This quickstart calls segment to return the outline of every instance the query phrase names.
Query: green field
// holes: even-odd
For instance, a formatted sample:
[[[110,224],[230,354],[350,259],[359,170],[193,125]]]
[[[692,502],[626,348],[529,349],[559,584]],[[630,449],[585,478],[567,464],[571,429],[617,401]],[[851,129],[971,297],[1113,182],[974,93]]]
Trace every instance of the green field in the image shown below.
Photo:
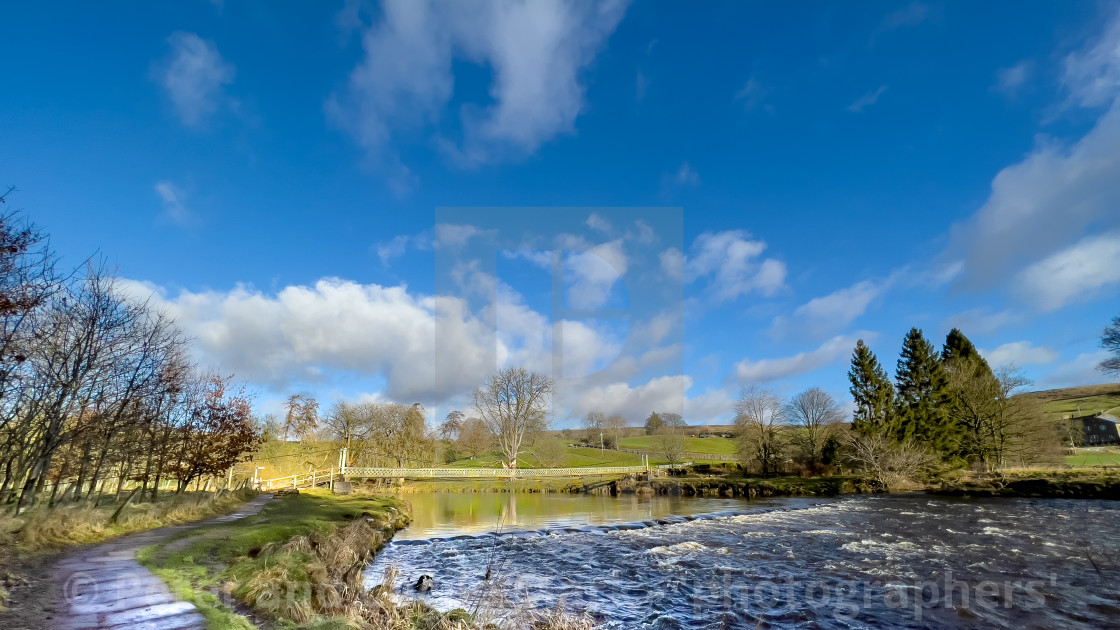
[[[615,466],[635,466],[643,464],[640,455],[615,451],[609,449],[602,451],[596,448],[564,446],[562,454],[553,462],[541,462],[532,447],[527,448],[519,458],[519,468]],[[496,453],[490,453],[470,459],[461,460],[449,465],[453,467],[476,468],[501,468],[502,457]],[[651,458],[651,464],[664,463],[656,458]]]
[[[1120,466],[1120,453],[1106,452],[1088,453],[1069,456],[1065,458],[1067,464],[1071,466],[1078,467],[1109,466]]]
[[[689,437],[685,439],[684,452],[689,453],[694,453],[720,455],[727,455],[730,459],[734,459],[736,454],[736,445],[734,439],[714,437],[707,438]],[[652,436],[627,437],[619,440],[620,446],[624,448],[638,450],[646,450],[656,452],[657,448]]]

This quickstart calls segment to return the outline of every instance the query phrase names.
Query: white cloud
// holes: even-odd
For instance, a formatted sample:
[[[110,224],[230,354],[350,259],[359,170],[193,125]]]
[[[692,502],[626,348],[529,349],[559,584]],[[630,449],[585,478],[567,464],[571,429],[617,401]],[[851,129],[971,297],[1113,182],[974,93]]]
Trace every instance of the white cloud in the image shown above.
[[[887,89],[887,86],[882,86],[877,89],[860,97],[847,107],[848,111],[856,113],[863,111],[866,108],[875,104]]]
[[[609,235],[613,233],[613,225],[608,220],[597,213],[591,213],[586,221],[586,225],[593,230]]]
[[[170,181],[160,180],[155,184],[154,188],[162,203],[164,215],[175,224],[182,226],[189,224],[192,219],[192,215],[185,204],[186,197],[184,192]]]
[[[585,251],[567,253],[565,260],[564,276],[569,304],[575,308],[596,308],[602,306],[608,302],[615,284],[623,278],[627,271],[628,261],[620,240],[615,240],[589,248]]]
[[[1092,230],[1097,233],[1120,226],[1120,150],[1120,108],[1113,108],[1099,119],[1093,129],[1068,149],[1044,142],[1021,162],[1005,168],[993,180],[991,194],[986,202],[970,219],[953,227],[950,254],[965,261],[964,272],[957,281],[971,288],[984,288],[1003,283],[1021,268],[1065,249]]]
[[[1120,10],[1110,16],[1100,37],[1065,57],[1063,82],[1070,94],[1070,102],[1087,107],[1111,105],[1084,136],[1068,146],[1040,137],[1036,148],[1023,160],[1000,171],[992,181],[990,198],[971,218],[954,226],[947,255],[966,264],[957,283],[975,290],[1007,285],[1013,277],[1022,297],[1045,310],[1057,309],[1076,297],[1043,275],[1055,271],[1073,279],[1076,287],[1112,284],[1112,275],[1075,248],[1091,245],[1097,248],[1097,255],[1110,255],[1110,244],[1091,238],[1120,228],[1120,137],[1120,105],[1115,100],[1120,93]],[[1042,293],[1030,293],[1036,286]]]
[[[1090,46],[1067,55],[1064,65],[1063,83],[1069,91],[1072,99],[1083,107],[1109,106],[1120,93],[1120,10],[1116,10],[1109,18],[1103,32]]]
[[[778,316],[773,320],[772,331],[778,335],[796,334],[811,337],[819,337],[842,329],[866,312],[871,303],[884,293],[893,282],[889,279],[885,281],[865,280],[822,297],[815,298],[795,309],[792,316]]]
[[[1003,344],[991,351],[981,350],[981,354],[993,368],[1000,367],[1050,364],[1058,359],[1059,353],[1052,349],[1044,347],[1035,347],[1027,340]]]
[[[735,365],[734,375],[738,382],[746,384],[775,381],[813,371],[835,362],[850,354],[859,337],[842,335],[830,339],[812,351],[804,352],[788,357],[773,359],[763,359],[755,361],[746,358]],[[866,340],[870,335],[864,334]]]
[[[347,90],[332,97],[327,109],[337,121],[354,133],[359,143],[375,151],[383,150],[400,127],[426,127],[441,119],[454,91],[453,60],[461,59],[487,67],[494,76],[489,92],[493,103],[487,106],[467,105],[459,112],[464,130],[461,145],[441,140],[447,153],[466,166],[532,154],[555,135],[573,133],[575,120],[584,108],[583,70],[589,65],[623,17],[628,1],[618,0],[597,4],[569,1],[496,0],[466,4],[448,0],[390,0],[384,3],[381,20],[362,33],[363,59],[351,74]]]
[[[1042,310],[1051,311],[1076,302],[1092,298],[1120,284],[1120,231],[1108,234],[1088,237],[1029,266],[1017,275],[1017,286],[1020,293]]]
[[[438,249],[445,248],[456,249],[465,246],[472,238],[481,237],[488,237],[495,234],[496,230],[485,230],[469,224],[450,224],[442,223],[436,225],[434,229],[433,246]]]
[[[622,415],[635,425],[644,420],[652,411],[679,413],[684,413],[686,402],[686,392],[694,383],[690,377],[682,375],[656,377],[639,386],[632,386],[626,383],[613,383],[606,385],[575,389],[565,392],[561,398],[562,403],[569,408],[569,412],[572,417],[582,417],[591,411],[599,411],[609,415],[617,413]]]
[[[405,252],[410,238],[404,235],[399,235],[388,241],[377,245],[376,248],[377,253],[383,265],[388,265],[389,261],[395,258],[402,256]]]
[[[165,90],[182,122],[189,126],[195,126],[217,110],[222,97],[223,86],[234,82],[235,68],[222,58],[214,43],[201,39],[197,34],[179,31],[172,34],[167,40],[173,50],[171,56],[157,72],[157,79]]]
[[[152,295],[153,304],[167,311],[195,342],[199,362],[278,391],[300,382],[319,382],[335,373],[354,373],[368,377],[379,375],[387,379],[386,395],[397,400],[429,402],[473,387],[477,376],[495,369],[484,344],[493,337],[481,321],[465,312],[460,301],[409,295],[404,288],[366,285],[335,279],[324,279],[311,286],[288,286],[272,296],[243,286],[230,291],[182,292],[174,296],[151,284],[123,281],[126,291],[139,296]],[[435,372],[437,349],[440,361],[457,369]],[[441,347],[436,347],[437,322],[440,329]]]
[[[785,287],[786,269],[785,263],[772,258],[758,260],[767,247],[763,241],[749,240],[749,234],[739,229],[717,233],[705,232],[695,239],[688,257],[675,248],[666,249],[659,256],[663,272],[671,279],[693,282],[700,278],[707,278],[713,298],[719,301],[726,301],[751,292],[756,292],[769,297]]]

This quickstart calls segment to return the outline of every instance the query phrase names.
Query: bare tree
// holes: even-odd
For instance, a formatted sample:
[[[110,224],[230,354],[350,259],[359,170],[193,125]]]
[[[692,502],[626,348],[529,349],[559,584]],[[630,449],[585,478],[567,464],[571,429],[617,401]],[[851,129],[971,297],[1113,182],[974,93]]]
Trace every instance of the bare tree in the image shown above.
[[[659,415],[662,421],[661,425],[655,429],[652,438],[652,444],[656,452],[666,459],[670,466],[674,467],[683,462],[686,445],[685,433],[686,425],[679,414],[663,413]]]
[[[843,413],[831,395],[819,388],[814,387],[797,394],[784,405],[784,413],[788,422],[801,428],[793,438],[808,459],[811,469],[817,471],[821,450],[827,438],[835,434],[837,425],[844,420]]]
[[[752,386],[741,388],[735,407],[737,416],[735,420],[739,457],[742,464],[747,465],[757,461],[764,476],[776,471],[783,455],[784,444],[782,429],[785,419],[781,399],[770,390]]]
[[[318,414],[318,402],[308,394],[292,394],[288,399],[285,405],[286,409],[284,428],[284,439],[288,440],[293,435],[301,440],[313,435],[318,426],[319,421]]]
[[[603,413],[596,411],[591,411],[583,418],[582,423],[584,434],[584,440],[590,444],[599,444],[601,432],[605,426],[606,418]]]
[[[627,420],[619,414],[614,414],[604,419],[603,430],[612,448],[619,449],[619,441],[622,435],[623,431],[627,428],[628,424]]]
[[[474,403],[482,420],[496,437],[502,453],[511,466],[516,464],[517,458],[526,439],[547,427],[547,416],[555,386],[554,381],[547,376],[518,367],[509,367],[501,370],[489,378],[485,385],[474,391]]]
[[[1120,316],[1113,318],[1111,324],[1102,331],[1100,342],[1101,347],[1112,355],[1099,363],[1099,369],[1113,376],[1120,377]]]
[[[368,439],[372,430],[371,418],[366,404],[337,401],[332,406],[328,414],[322,419],[328,438],[343,441],[347,449],[351,451],[354,442]]]
[[[853,434],[847,445],[848,458],[858,467],[862,469],[885,490],[890,491],[898,488],[906,482],[914,479],[927,470],[938,459],[931,450],[912,439],[901,442],[880,434],[870,433],[868,434]]]

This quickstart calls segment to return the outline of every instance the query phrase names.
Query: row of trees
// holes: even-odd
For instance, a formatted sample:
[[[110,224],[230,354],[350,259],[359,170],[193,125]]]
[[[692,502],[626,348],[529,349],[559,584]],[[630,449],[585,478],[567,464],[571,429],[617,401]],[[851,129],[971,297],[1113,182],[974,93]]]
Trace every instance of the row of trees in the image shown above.
[[[112,274],[102,265],[91,263],[63,274],[42,232],[15,213],[0,214],[0,505],[15,512],[45,500],[52,504],[66,500],[96,501],[107,486],[119,494],[129,481],[138,482],[140,493],[154,499],[163,479],[175,480],[177,490],[182,493],[193,480],[222,475],[254,448],[257,439],[248,397],[227,378],[199,372],[188,360],[188,340],[166,315],[125,294]]]
[[[838,446],[837,437],[843,433],[845,417],[842,410],[830,394],[818,388],[808,389],[784,401],[771,390],[754,386],[742,388],[736,401],[735,431],[740,462],[757,468],[764,475],[781,471],[787,461],[795,461],[812,474],[819,473],[822,467],[832,463]]]
[[[860,339],[853,353],[849,378],[855,406],[852,429],[864,436],[883,436],[901,443],[923,445],[945,461],[964,461],[989,470],[1012,464],[1030,464],[1046,458],[1061,444],[1057,425],[1046,421],[1036,403],[1013,394],[1028,383],[1011,368],[993,371],[974,345],[960,330],[952,329],[939,353],[920,330],[914,327],[905,337],[893,384],[869,347]]]

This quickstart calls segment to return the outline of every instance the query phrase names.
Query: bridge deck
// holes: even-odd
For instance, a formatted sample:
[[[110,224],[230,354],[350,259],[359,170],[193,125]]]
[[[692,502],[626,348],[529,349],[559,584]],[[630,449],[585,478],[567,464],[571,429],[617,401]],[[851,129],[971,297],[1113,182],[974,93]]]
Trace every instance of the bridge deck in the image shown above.
[[[415,468],[411,469],[364,467],[346,467],[341,474],[348,478],[409,478],[413,479],[428,478],[511,478],[572,477],[643,473],[651,470],[645,466],[617,466],[615,467],[583,467],[543,469],[518,469],[514,470],[489,468]]]

